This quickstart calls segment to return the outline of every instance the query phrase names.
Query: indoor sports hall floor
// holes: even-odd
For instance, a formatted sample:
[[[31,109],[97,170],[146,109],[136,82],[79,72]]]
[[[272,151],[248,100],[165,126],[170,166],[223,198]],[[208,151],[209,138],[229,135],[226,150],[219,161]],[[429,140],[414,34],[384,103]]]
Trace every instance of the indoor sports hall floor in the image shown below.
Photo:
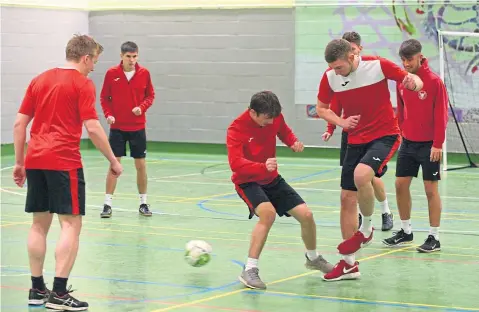
[[[324,282],[318,273],[304,269],[304,250],[300,237],[300,228],[294,219],[277,218],[260,261],[260,276],[268,285],[268,291],[246,290],[237,280],[247,255],[249,235],[255,220],[248,220],[246,207],[234,192],[225,156],[181,154],[148,153],[149,197],[153,218],[139,217],[134,167],[131,159],[124,159],[125,171],[119,182],[115,198],[112,219],[99,219],[104,196],[104,184],[107,165],[97,151],[84,151],[87,185],[87,215],[84,221],[79,254],[69,282],[76,290],[73,295],[90,303],[90,311],[290,311],[479,311],[477,284],[479,280],[479,207],[479,169],[470,169],[448,172],[440,185],[444,209],[441,230],[442,252],[434,254],[418,254],[413,248],[389,249],[381,244],[382,239],[393,233],[376,231],[374,242],[358,255],[362,277],[358,281]],[[11,179],[13,156],[6,156],[2,158],[1,199],[1,311],[42,311],[44,308],[27,308],[27,299],[30,282],[26,244],[30,218],[23,210],[25,190],[15,186]],[[339,220],[339,168],[336,160],[320,159],[292,159],[280,158],[280,171],[309,203],[318,224],[318,249],[333,263],[339,259],[336,248],[340,241]],[[412,187],[413,201],[413,228],[415,232],[415,244],[421,244],[426,237],[428,226],[427,202],[423,192],[421,180],[415,180]],[[207,266],[200,268],[189,267],[183,259],[185,242],[192,239],[204,239],[213,245],[214,258]],[[54,246],[59,233],[59,224],[55,221],[51,229],[44,277],[51,288],[54,274]],[[395,230],[400,225],[394,197],[394,170],[390,170],[385,179],[390,202],[395,216]],[[379,226],[379,213],[373,220]]]

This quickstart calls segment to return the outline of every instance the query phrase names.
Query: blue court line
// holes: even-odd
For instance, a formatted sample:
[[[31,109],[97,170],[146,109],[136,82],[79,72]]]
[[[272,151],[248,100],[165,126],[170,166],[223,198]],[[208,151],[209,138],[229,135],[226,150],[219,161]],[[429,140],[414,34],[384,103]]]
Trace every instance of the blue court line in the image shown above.
[[[271,296],[289,298],[326,301],[337,303],[356,304],[377,306],[394,307],[405,308],[409,309],[413,308],[415,309],[430,310],[438,310],[459,312],[460,311],[469,311],[473,312],[478,310],[459,309],[449,308],[442,308],[423,306],[411,304],[401,303],[394,303],[378,302],[372,301],[351,299],[329,298],[325,298],[306,296],[302,295],[284,294],[273,293],[250,290],[243,292],[245,293],[255,295]]]

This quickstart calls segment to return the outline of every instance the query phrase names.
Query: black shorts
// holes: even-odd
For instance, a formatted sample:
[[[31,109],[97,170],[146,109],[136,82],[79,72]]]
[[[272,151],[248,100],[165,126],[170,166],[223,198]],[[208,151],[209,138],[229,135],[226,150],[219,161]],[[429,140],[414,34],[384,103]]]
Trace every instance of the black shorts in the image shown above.
[[[396,177],[417,177],[420,165],[422,168],[422,172],[423,180],[430,181],[436,181],[440,180],[440,161],[436,162],[430,162],[430,155],[433,143],[432,141],[426,142],[414,142],[403,138],[398,154],[398,157],[396,167]]]
[[[85,215],[85,182],[83,168],[66,171],[45,170],[37,169],[26,169],[27,187],[27,193],[25,211],[29,213],[40,212],[47,212],[65,215]]]
[[[342,131],[341,138],[340,157],[340,166],[343,166],[344,160],[346,153],[348,141],[348,132],[344,131]]]
[[[129,142],[130,154],[131,157],[137,159],[146,157],[146,133],[145,129],[140,130],[136,131],[124,131],[116,129],[110,129],[109,140],[110,144],[115,156],[118,157],[126,156],[126,143]]]
[[[346,190],[357,191],[354,180],[354,172],[356,167],[360,162],[369,166],[374,170],[376,177],[381,177],[387,172],[387,164],[399,147],[400,141],[399,135],[391,135],[382,137],[365,144],[348,144],[341,175],[341,188]]]
[[[249,210],[249,220],[255,215],[255,210],[260,203],[271,202],[279,216],[291,217],[287,212],[299,205],[306,203],[297,192],[279,175],[278,177],[273,180],[270,184],[263,185],[253,182],[246,183],[236,186],[236,190],[238,194],[248,206]]]

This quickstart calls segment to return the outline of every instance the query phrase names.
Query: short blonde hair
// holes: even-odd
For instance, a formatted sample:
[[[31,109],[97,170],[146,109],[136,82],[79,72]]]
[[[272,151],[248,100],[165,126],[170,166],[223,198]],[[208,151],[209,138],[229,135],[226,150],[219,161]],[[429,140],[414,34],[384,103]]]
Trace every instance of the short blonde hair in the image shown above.
[[[65,52],[66,52],[66,61],[74,61],[78,62],[82,56],[89,55],[93,57],[102,53],[103,51],[103,47],[91,37],[87,35],[80,35],[76,34],[71,38],[67,44]]]

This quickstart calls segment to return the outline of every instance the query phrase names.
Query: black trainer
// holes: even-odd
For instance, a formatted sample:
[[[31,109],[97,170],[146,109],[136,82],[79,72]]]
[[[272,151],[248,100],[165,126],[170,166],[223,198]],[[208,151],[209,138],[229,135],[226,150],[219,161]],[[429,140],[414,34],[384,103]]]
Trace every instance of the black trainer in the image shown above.
[[[409,244],[413,242],[413,233],[409,234],[406,234],[402,228],[401,230],[392,234],[395,234],[391,237],[383,240],[382,242],[386,245],[391,247],[400,245]]]
[[[383,213],[382,216],[382,231],[388,231],[392,229],[393,227],[393,214],[391,213]]]
[[[112,210],[111,206],[104,204],[103,211],[101,213],[101,218],[111,218],[112,214]]]
[[[82,311],[87,310],[89,306],[87,302],[81,302],[69,294],[75,290],[71,290],[71,285],[66,293],[60,296],[54,292],[51,292],[48,300],[45,305],[45,308],[53,310],[62,311]]]
[[[29,293],[28,305],[39,306],[43,305],[47,302],[50,295],[51,291],[45,287],[45,290],[41,291],[36,289],[31,289],[30,288]]]
[[[437,251],[440,251],[441,249],[440,241],[436,240],[434,236],[432,235],[428,235],[428,237],[423,244],[415,249],[419,252],[425,253],[429,253]]]
[[[139,213],[144,216],[152,216],[152,212],[149,209],[149,205],[147,204],[141,204],[139,208]]]

